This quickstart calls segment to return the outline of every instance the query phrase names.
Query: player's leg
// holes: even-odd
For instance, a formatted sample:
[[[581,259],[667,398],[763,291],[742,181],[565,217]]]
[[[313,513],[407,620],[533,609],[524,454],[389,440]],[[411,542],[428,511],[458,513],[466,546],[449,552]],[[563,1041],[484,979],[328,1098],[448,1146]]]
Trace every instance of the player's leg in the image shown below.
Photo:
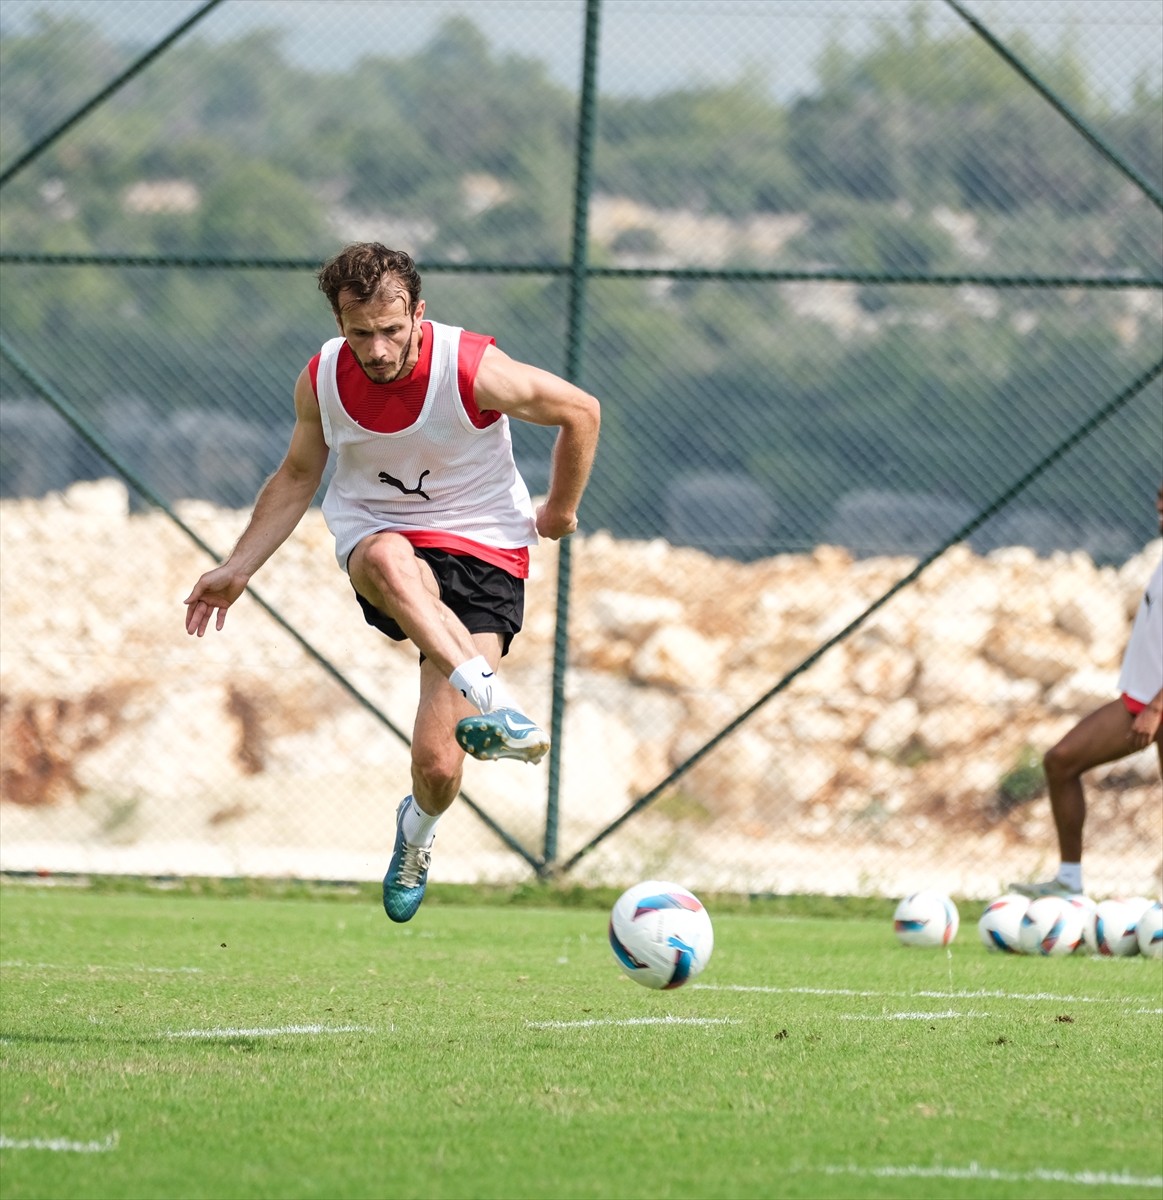
[[[1060,867],[1055,879],[1040,884],[1014,884],[1012,889],[1031,896],[1050,894],[1077,894],[1083,890],[1082,875],[1083,832],[1086,815],[1086,804],[1082,778],[1093,767],[1125,757],[1134,749],[1128,738],[1133,718],[1120,699],[1102,706],[1084,718],[1044,755],[1043,762],[1060,854]]]
[[[363,539],[348,558],[348,573],[356,591],[378,610],[391,618],[427,659],[432,661],[446,679],[459,667],[476,656],[477,652],[470,635],[463,624],[440,598],[441,590],[430,564],[416,554],[414,547],[400,534],[381,532]]]
[[[425,658],[420,663],[420,692],[412,739],[412,792],[399,805],[396,815],[396,834],[391,861],[383,881],[383,905],[389,918],[400,923],[410,920],[420,906],[425,893],[437,820],[459,793],[465,755],[454,738],[456,722],[473,711],[469,702],[448,680],[433,660]],[[483,643],[494,663],[500,656],[500,641],[498,635],[480,635],[473,641]]]
[[[459,739],[463,749],[479,758],[513,757],[536,763],[549,745],[544,731],[517,711],[496,677],[497,662],[482,654],[475,640],[476,630],[505,630],[508,638],[520,628],[523,611],[523,583],[497,568],[470,557],[417,550],[401,535],[382,531],[362,540],[348,559],[349,575],[361,599],[388,622],[373,621],[392,636],[406,636],[455,688],[482,714],[497,713],[480,723],[485,730]]]
[[[459,791],[463,773],[464,751],[457,743],[455,732],[458,722],[474,713],[474,707],[444,676],[432,660],[425,659],[421,665],[421,691],[413,733],[412,752],[413,794],[420,808],[431,816],[438,816],[448,809]],[[470,635],[476,652],[485,658],[493,671],[497,669],[501,656],[501,637],[496,632]]]
[[[425,892],[437,822],[460,791],[465,755],[455,736],[456,724],[473,713],[474,707],[430,659],[423,659],[420,668],[420,694],[412,737],[412,792],[397,808],[395,844],[391,861],[383,882],[383,901],[386,914],[395,922],[409,921],[421,905]],[[471,634],[474,649],[495,673],[502,655],[502,637],[496,633]]]

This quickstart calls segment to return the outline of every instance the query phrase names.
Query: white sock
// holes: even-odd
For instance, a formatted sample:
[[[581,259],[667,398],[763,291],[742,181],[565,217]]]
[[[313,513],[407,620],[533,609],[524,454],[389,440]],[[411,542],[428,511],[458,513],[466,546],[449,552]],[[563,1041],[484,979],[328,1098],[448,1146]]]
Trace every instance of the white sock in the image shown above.
[[[1070,863],[1062,862],[1057,873],[1057,880],[1065,886],[1080,893],[1083,889],[1081,863]]]
[[[481,713],[486,713],[500,707],[512,707],[507,701],[500,683],[485,657],[480,655],[458,666],[450,675],[449,680]]]
[[[405,839],[410,845],[425,847],[431,845],[439,815],[432,816],[420,809],[414,798],[409,796],[410,803],[405,810],[402,821],[402,829]]]

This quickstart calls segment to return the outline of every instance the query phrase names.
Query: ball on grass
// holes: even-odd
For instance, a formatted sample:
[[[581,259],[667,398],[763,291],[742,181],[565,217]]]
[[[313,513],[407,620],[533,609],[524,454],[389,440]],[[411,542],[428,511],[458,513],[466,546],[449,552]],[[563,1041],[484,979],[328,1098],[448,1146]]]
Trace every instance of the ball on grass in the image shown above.
[[[997,898],[988,905],[978,921],[978,931],[982,942],[990,950],[1016,954],[1022,953],[1019,938],[1022,919],[1029,906],[1029,898],[1013,893],[1008,893]]]
[[[1032,900],[1021,920],[1019,943],[1021,952],[1028,955],[1061,956],[1072,954],[1083,942],[1083,912],[1063,897],[1043,896]]]
[[[1154,958],[1163,958],[1163,904],[1157,901],[1149,906],[1138,919],[1136,930],[1136,934],[1140,952],[1144,956]]]
[[[1098,903],[1084,930],[1085,943],[1091,952],[1106,957],[1121,957],[1139,953],[1137,934],[1138,915],[1135,908],[1120,900],[1108,899]]]
[[[948,946],[954,939],[959,928],[959,913],[952,900],[942,893],[932,890],[925,890],[911,894],[900,901],[894,913],[894,931],[899,941],[905,946],[916,947]]]

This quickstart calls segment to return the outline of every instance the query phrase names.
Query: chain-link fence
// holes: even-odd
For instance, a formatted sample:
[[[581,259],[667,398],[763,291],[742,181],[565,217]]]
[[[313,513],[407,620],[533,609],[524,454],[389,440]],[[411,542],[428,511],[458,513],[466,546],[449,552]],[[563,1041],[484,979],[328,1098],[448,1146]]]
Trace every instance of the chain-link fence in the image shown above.
[[[364,628],[314,508],[216,638],[187,639],[180,602],[209,559],[227,552],[290,433],[292,381],[331,330],[312,270],[348,239],[375,238],[415,255],[434,318],[492,334],[509,354],[574,378],[603,401],[602,443],[576,539],[536,550],[526,624],[506,668],[532,713],[554,718],[550,769],[469,762],[464,800],[442,821],[432,878],[491,881],[549,874],[619,883],[656,874],[729,891],[897,892],[930,883],[978,897],[1057,861],[1038,757],[1085,712],[1112,697],[1132,614],[1159,554],[1152,500],[1163,470],[1163,6],[1156,0],[1036,2],[432,0],[428,3],[7,0],[0,14],[0,530],[2,749],[0,856],[4,869],[377,878],[386,864],[395,805],[407,785],[416,656]],[[1162,834],[1157,763],[1147,751],[1093,775],[1086,866],[1095,892],[1157,889]],[[549,434],[520,425],[513,440],[532,491],[547,482]]]

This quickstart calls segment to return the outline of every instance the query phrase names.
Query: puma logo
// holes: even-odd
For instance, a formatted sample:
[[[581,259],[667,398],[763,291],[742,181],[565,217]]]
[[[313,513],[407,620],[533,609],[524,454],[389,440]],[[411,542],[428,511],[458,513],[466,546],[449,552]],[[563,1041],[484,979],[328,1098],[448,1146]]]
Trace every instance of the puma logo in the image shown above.
[[[380,472],[378,477],[380,482],[391,484],[405,495],[412,494],[418,495],[427,501],[429,497],[422,489],[422,484],[425,477],[431,472],[426,469],[421,474],[415,487],[411,488],[406,487],[403,482],[384,471]]]

